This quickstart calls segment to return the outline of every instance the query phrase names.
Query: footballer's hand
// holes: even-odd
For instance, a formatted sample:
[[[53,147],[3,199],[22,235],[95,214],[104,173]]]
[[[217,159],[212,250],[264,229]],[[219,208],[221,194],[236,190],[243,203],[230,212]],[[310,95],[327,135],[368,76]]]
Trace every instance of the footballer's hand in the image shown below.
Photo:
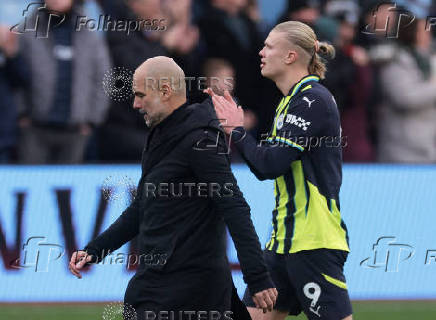
[[[227,90],[224,91],[224,96],[221,96],[213,92],[212,88],[208,88],[203,91],[210,95],[218,118],[219,119],[224,130],[227,134],[231,133],[233,129],[240,126],[244,126],[244,112],[241,106],[237,105]]]
[[[275,305],[278,294],[278,292],[276,288],[270,288],[259,292],[255,294],[252,298],[257,308],[262,309],[264,314],[268,311],[272,311],[274,306]]]
[[[92,258],[92,256],[87,254],[87,252],[83,251],[77,251],[72,254],[71,260],[70,258],[69,268],[70,272],[78,278],[81,279],[82,277],[80,270],[84,267],[86,263],[91,262]]]

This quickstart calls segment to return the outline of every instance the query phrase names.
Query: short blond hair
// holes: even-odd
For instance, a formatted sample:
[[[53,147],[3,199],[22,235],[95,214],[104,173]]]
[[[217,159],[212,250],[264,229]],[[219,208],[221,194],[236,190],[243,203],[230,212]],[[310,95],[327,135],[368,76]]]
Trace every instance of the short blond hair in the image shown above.
[[[333,59],[335,55],[335,50],[333,46],[326,42],[319,42],[313,29],[304,23],[297,21],[286,21],[275,26],[272,31],[280,32],[285,34],[287,40],[291,43],[303,49],[303,52],[307,53],[308,61],[308,73],[317,75],[323,80],[327,70],[326,61],[322,58]]]

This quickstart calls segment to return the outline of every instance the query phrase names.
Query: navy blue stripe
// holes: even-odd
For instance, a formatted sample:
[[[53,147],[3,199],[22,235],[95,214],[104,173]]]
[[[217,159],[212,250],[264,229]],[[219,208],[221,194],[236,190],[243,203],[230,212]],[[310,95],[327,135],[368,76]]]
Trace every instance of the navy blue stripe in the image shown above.
[[[341,218],[341,226],[345,231],[347,244],[350,249],[349,238],[348,231],[346,226],[343,220]]]
[[[311,194],[310,196],[310,191],[307,180],[306,180],[304,172],[304,168],[303,170],[304,184],[306,195],[307,202],[306,203],[305,208],[305,212],[306,218],[309,210],[309,205],[310,201],[309,201]]]
[[[273,214],[273,220],[272,218],[273,223],[273,227],[275,236],[274,243],[272,249],[272,251],[276,252],[278,246],[277,235],[277,218],[278,210],[276,209],[274,209]],[[276,199],[276,208],[278,207],[279,203],[280,195],[280,191],[278,187],[277,181],[275,180],[274,182],[276,186],[277,194],[275,201]]]
[[[284,252],[287,253],[289,252],[292,244],[292,238],[294,234],[294,228],[295,220],[294,215],[296,210],[294,200],[293,200],[296,190],[294,180],[291,174],[285,174],[284,177],[285,182],[288,192],[289,196],[289,200],[286,206],[286,216],[284,221],[285,225],[285,233]]]

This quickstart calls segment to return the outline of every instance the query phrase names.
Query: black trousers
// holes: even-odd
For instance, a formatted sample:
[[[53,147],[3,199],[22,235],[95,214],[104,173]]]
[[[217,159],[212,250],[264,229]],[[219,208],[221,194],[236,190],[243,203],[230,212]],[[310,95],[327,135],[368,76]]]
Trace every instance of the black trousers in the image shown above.
[[[232,281],[231,286],[231,292],[221,291],[215,293],[217,288],[212,287],[206,288],[210,293],[205,295],[197,296],[191,292],[193,299],[189,304],[180,297],[182,301],[178,304],[174,302],[169,303],[164,296],[173,295],[169,292],[159,291],[150,299],[134,306],[125,302],[123,316],[124,320],[213,320],[252,320],[246,307],[240,299],[236,289]],[[186,297],[190,296],[190,292],[185,292]],[[216,303],[222,299],[222,303],[218,304]],[[174,301],[178,299],[170,298]],[[209,300],[207,296],[210,296],[210,302]],[[169,307],[170,303],[173,306]],[[200,290],[203,291],[204,287]]]
[[[235,320],[251,320],[251,317],[245,305],[241,300],[238,295],[237,291],[233,283],[232,282],[232,287],[233,287],[232,291],[231,304],[231,311],[233,312],[233,316],[232,319]]]

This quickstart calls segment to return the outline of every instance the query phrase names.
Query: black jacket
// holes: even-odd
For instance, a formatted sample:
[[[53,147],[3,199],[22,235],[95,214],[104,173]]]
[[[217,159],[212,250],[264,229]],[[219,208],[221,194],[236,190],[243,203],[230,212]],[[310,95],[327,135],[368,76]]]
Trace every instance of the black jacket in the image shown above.
[[[252,294],[273,286],[263,259],[260,244],[250,217],[250,210],[231,171],[228,156],[222,153],[225,149],[224,136],[221,132],[209,99],[201,104],[182,105],[148,133],[142,159],[142,174],[134,202],[107,230],[86,246],[85,250],[102,260],[102,250],[113,251],[137,235],[140,254],[161,257],[160,261],[141,261],[137,272],[130,282],[126,292],[125,301],[135,306],[145,304],[153,308],[163,310],[176,306],[187,308],[224,307],[229,307],[232,284],[231,274],[226,254],[226,225],[235,244],[245,281]]]
[[[16,133],[17,107],[14,100],[13,89],[21,88],[25,88],[28,86],[27,73],[27,69],[21,57],[17,56],[13,58],[6,58],[4,54],[0,51],[0,116],[0,149],[10,147],[14,145],[16,141]]]

